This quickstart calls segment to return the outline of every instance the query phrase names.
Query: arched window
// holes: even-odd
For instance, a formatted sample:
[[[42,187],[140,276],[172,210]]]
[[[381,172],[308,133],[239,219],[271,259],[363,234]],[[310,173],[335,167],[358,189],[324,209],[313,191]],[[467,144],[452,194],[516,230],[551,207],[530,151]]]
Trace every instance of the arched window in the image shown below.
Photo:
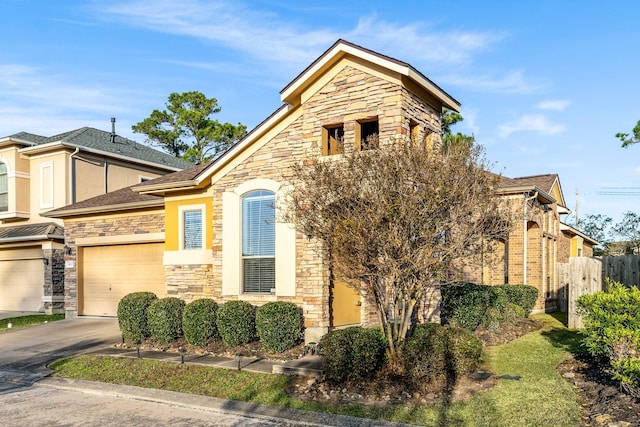
[[[4,212],[8,211],[8,178],[7,167],[4,163],[0,163],[0,212]]]
[[[249,193],[242,197],[242,258],[243,292],[248,293],[271,293],[275,291],[275,193],[263,190],[257,190]]]

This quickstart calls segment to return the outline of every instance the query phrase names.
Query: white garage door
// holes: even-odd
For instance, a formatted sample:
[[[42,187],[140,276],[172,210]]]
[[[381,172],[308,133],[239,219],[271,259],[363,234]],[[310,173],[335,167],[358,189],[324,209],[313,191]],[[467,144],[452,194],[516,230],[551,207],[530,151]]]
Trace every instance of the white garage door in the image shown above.
[[[42,302],[44,278],[44,268],[42,247],[38,246],[25,248],[0,250],[0,310],[31,311],[39,311],[44,307]]]
[[[147,243],[138,244],[86,247],[82,248],[81,273],[82,280],[78,297],[79,305],[79,314],[84,315],[109,316],[116,316],[118,304],[122,297],[132,292],[145,291],[154,292],[159,298],[166,295],[163,260],[164,243]]]

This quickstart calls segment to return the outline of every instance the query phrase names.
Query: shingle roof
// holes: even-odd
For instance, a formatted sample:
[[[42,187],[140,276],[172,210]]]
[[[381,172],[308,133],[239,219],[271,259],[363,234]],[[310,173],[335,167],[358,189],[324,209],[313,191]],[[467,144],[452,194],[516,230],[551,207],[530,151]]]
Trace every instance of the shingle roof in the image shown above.
[[[60,239],[64,237],[64,228],[58,224],[52,223],[41,223],[39,224],[22,225],[16,226],[0,227],[0,242],[22,240]]]
[[[9,138],[22,140],[38,144],[43,142],[43,141],[47,140],[48,137],[43,136],[29,133],[25,132],[20,132],[16,134],[14,134],[9,136]]]
[[[192,166],[192,164],[183,160],[121,136],[117,135],[112,139],[112,133],[89,127],[84,127],[79,129],[63,133],[49,137],[40,137],[35,135],[23,133],[15,135],[21,135],[29,137],[31,141],[41,145],[50,143],[61,142],[77,146],[84,147],[131,158],[163,165],[175,168],[183,169]]]
[[[69,205],[46,212],[42,216],[58,218],[95,211],[103,211],[127,209],[133,209],[137,207],[143,207],[164,206],[164,198],[161,196],[142,194],[132,191],[133,188],[142,184],[138,184],[134,186],[121,189],[94,197]]]
[[[208,168],[215,160],[195,166],[179,171],[167,174],[146,182],[136,185],[136,187],[140,186],[140,187],[156,185],[157,184],[163,184],[186,181],[192,180],[198,177],[198,175]]]
[[[550,193],[554,184],[558,177],[558,174],[544,174],[540,175],[537,175],[522,177],[513,178],[510,180],[514,181],[516,185],[529,185],[534,186],[548,193]]]

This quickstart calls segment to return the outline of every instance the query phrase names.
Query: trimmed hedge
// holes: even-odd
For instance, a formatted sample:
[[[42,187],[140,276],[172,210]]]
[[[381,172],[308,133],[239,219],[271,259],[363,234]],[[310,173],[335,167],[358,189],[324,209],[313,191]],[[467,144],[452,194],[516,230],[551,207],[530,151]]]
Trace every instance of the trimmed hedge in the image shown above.
[[[520,311],[514,313],[512,305],[516,305],[524,309],[524,317],[528,317],[534,306],[539,293],[535,287],[524,285],[498,285],[494,286],[482,285],[466,282],[447,284],[441,288],[442,300],[442,313],[447,323],[473,331],[482,325],[489,329],[498,328],[508,317],[510,322],[515,317],[519,317]],[[507,307],[511,307],[507,313]]]
[[[217,328],[224,343],[227,347],[233,347],[245,344],[256,340],[256,310],[251,304],[245,301],[235,301],[229,301],[221,305],[218,309],[216,315]]]
[[[185,306],[182,319],[182,327],[186,341],[190,344],[198,346],[205,346],[210,343],[213,339],[219,336],[216,323],[216,314],[218,305],[213,299],[204,298],[195,300]]]
[[[326,377],[330,382],[337,383],[353,380],[370,379],[384,365],[385,359],[386,342],[379,329],[365,328],[358,326],[354,326],[343,329],[332,331],[322,337],[319,344],[322,366]]]
[[[538,297],[538,291],[536,287],[528,285],[499,285],[494,287],[504,290],[506,294],[508,302],[515,304],[521,307],[525,310],[525,317],[528,317],[531,313]]]
[[[443,326],[431,323],[429,324],[420,324],[415,326],[410,337],[405,341],[402,352],[402,361],[406,374],[413,385],[419,388],[423,384],[434,381],[443,376],[450,378],[459,378],[476,370],[481,360],[482,343],[473,333],[466,329],[447,325]]]
[[[182,324],[183,311],[185,306],[185,302],[179,298],[173,297],[166,297],[152,302],[148,309],[147,315],[149,327],[152,336],[161,342],[166,343],[171,342],[183,335]]]
[[[273,301],[265,304],[257,308],[256,315],[256,324],[257,334],[265,349],[271,351],[282,352],[295,346],[301,341],[301,335],[303,328],[303,319],[300,310],[296,304],[290,302],[278,301]]]
[[[117,312],[119,326],[123,336],[123,339],[137,343],[141,342],[151,334],[148,324],[147,311],[152,302],[157,301],[157,296],[151,292],[135,292],[124,296],[120,301],[118,305]]]

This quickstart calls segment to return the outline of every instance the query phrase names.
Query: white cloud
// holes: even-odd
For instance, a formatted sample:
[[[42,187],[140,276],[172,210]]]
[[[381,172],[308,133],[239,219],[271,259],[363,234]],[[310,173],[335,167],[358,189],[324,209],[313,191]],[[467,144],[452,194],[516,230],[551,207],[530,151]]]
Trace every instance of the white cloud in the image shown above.
[[[546,100],[538,103],[537,108],[543,110],[548,110],[563,111],[570,105],[570,101],[566,100]]]
[[[519,132],[533,132],[540,135],[550,136],[562,133],[565,129],[564,125],[551,122],[545,115],[537,114],[526,114],[511,122],[499,126],[499,135],[503,138],[509,137],[512,133]]]
[[[394,56],[411,61],[426,61],[436,63],[460,63],[468,61],[475,55],[504,38],[504,34],[490,31],[478,32],[450,31],[446,32],[422,31],[423,24],[398,24],[384,21],[374,15],[361,18],[351,30],[344,31],[336,26],[324,25],[321,30],[308,30],[302,23],[268,12],[257,11],[237,2],[188,0],[180,2],[169,0],[139,0],[132,2],[120,2],[106,5],[99,12],[113,19],[119,20],[135,27],[141,27],[160,32],[185,35],[215,42],[257,58],[262,62],[271,62],[298,67],[307,64],[339,38],[344,38],[380,52],[392,52]]]
[[[512,71],[501,77],[467,75],[469,76],[455,75],[445,75],[438,79],[445,83],[456,85],[479,91],[495,92],[502,93],[516,93],[523,94],[532,93],[546,85],[542,83],[530,83],[525,79],[523,70]]]

